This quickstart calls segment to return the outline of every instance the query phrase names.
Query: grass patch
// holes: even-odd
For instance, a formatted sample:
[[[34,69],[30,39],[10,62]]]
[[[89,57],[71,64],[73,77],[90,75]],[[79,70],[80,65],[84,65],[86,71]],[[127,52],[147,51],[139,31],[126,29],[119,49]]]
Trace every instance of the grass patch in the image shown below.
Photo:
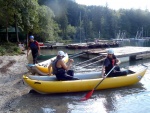
[[[18,46],[17,44],[11,43],[4,43],[6,44],[1,44],[0,47],[0,56],[7,55],[18,55],[22,53],[22,52]]]

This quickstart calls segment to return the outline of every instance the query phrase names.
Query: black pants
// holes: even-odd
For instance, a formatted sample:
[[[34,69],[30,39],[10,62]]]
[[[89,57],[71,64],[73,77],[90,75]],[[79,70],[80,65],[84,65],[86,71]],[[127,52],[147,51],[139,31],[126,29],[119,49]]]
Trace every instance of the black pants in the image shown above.
[[[121,71],[119,66],[116,66],[114,70],[108,75],[108,77],[112,77],[123,76],[127,75],[127,71]]]
[[[32,50],[33,63],[34,64],[38,63],[37,60],[38,55],[38,51],[36,51]]]
[[[114,70],[116,71],[120,71],[120,67],[118,66],[116,66]]]
[[[127,71],[115,71],[117,72],[113,72],[108,75],[108,77],[113,77],[122,76],[126,76],[127,75]]]
[[[74,78],[73,75],[74,77],[74,71],[73,70],[69,70],[66,72],[65,73],[62,69],[62,73],[61,71],[57,74],[56,75],[57,79],[60,80],[78,80],[78,78]]]

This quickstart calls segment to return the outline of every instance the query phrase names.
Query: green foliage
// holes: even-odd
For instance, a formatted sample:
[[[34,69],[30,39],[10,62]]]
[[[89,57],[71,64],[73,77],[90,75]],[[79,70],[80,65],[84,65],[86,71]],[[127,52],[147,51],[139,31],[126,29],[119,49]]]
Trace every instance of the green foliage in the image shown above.
[[[38,15],[38,11],[37,11],[39,6],[37,2],[37,0],[20,0],[21,3],[19,4],[21,4],[20,7],[21,18],[22,20],[20,24],[20,25],[25,32],[27,33],[31,31],[34,31],[34,29],[36,33],[36,27],[38,27],[38,22],[39,20]]]
[[[15,47],[13,48],[14,52],[18,53],[22,52],[21,51],[19,47]]]
[[[38,21],[39,27],[39,32],[42,36],[44,41],[48,40],[52,40],[56,38],[54,37],[57,36],[57,32],[56,32],[58,28],[58,26],[53,19],[54,15],[52,11],[49,7],[45,6],[41,6],[41,8],[40,6],[38,10],[39,16],[39,23]]]
[[[64,38],[69,39],[74,39],[76,31],[75,27],[70,25],[68,25],[66,31],[67,36]]]
[[[0,47],[0,56],[5,54],[6,53],[6,49],[4,47]]]
[[[16,44],[10,43],[6,43],[0,46],[0,56],[5,55],[16,55],[21,54],[21,50],[20,49]]]
[[[59,41],[65,44],[66,45],[72,43],[72,40],[61,40],[63,41]]]
[[[109,9],[107,5],[105,7],[99,6],[86,6],[77,4],[74,0],[10,0],[0,0],[0,28],[5,28],[17,26],[23,31],[24,35],[28,36],[30,32],[30,34],[34,34],[36,38],[40,41],[45,41],[49,40],[56,41],[70,40],[79,41],[83,41],[86,39],[93,39],[99,37],[105,39],[115,38],[119,31],[124,31],[127,37],[132,37],[136,35],[137,30],[145,29],[143,36],[150,36],[149,31],[150,33],[150,12],[147,10],[144,11],[139,9],[135,10],[136,9],[121,9],[117,11]],[[2,37],[2,41],[5,40],[9,41],[9,33],[6,33],[6,39]],[[17,34],[12,34],[15,35]]]

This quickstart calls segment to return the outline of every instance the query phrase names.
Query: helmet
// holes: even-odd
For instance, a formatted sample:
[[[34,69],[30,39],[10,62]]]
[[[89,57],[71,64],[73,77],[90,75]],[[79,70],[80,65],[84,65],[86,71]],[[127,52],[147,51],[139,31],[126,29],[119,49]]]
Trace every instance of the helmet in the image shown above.
[[[58,54],[57,55],[61,56],[65,56],[65,53],[62,51],[58,51]]]
[[[34,39],[34,36],[32,35],[31,34],[30,39]]]
[[[114,51],[111,49],[110,49],[106,52],[109,54],[114,54]]]

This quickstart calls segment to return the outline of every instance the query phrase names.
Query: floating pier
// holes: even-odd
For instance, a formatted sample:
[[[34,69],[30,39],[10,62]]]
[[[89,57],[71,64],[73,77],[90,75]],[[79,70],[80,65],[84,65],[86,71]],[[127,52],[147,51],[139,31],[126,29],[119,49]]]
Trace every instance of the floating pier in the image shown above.
[[[119,43],[115,41],[109,40],[98,40],[97,42],[93,42],[81,43],[76,43],[65,45],[62,43],[56,43],[55,45],[53,44],[48,44],[40,46],[42,50],[43,49],[47,49],[60,48],[77,49],[87,49],[102,48],[117,47],[119,47]]]
[[[63,45],[51,45],[47,46],[40,46],[41,49],[48,49],[61,48],[65,48],[67,46]]]
[[[150,58],[150,47],[142,47],[128,46],[124,46],[126,47],[111,48],[113,49],[116,56],[118,58],[122,61],[120,62],[127,62],[133,60],[137,60]],[[82,57],[87,58],[89,59],[95,57],[99,55],[101,55],[105,57],[107,56],[107,49],[91,49],[89,50],[83,51],[87,53],[81,56]]]

